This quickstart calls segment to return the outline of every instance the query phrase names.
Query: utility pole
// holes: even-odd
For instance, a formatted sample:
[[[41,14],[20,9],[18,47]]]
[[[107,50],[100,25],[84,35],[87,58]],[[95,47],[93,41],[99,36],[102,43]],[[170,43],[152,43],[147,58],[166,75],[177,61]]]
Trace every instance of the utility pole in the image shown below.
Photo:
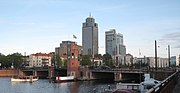
[[[168,45],[168,56],[169,68],[170,66],[170,45]]]
[[[157,43],[155,39],[155,69],[157,72]]]
[[[140,58],[141,54],[140,48],[139,50],[139,56],[140,60],[139,63],[139,67],[140,71],[139,69],[140,72],[142,71],[141,68],[142,59]],[[139,80],[141,84],[141,73],[140,74],[140,77]]]

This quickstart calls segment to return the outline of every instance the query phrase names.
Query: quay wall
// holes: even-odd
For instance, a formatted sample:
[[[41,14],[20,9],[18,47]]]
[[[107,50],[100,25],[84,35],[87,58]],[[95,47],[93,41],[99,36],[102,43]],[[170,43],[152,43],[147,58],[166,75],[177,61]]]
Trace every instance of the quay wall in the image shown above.
[[[18,74],[18,70],[15,70],[12,69],[8,70],[0,70],[0,77],[8,77],[17,76]]]

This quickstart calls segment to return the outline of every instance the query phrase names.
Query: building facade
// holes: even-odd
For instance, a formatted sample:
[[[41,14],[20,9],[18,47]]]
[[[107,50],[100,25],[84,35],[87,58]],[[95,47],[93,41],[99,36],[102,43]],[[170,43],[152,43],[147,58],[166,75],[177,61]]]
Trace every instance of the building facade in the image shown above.
[[[133,64],[133,56],[130,54],[126,54],[125,59],[125,64],[129,66],[132,66]]]
[[[75,76],[77,78],[79,75],[79,71],[78,71],[80,63],[78,59],[79,57],[79,52],[78,54],[79,46],[74,42],[68,42],[67,45],[67,75],[70,76]]]
[[[180,66],[180,55],[176,55],[178,56],[172,56],[170,59],[170,65],[173,66]]]
[[[157,60],[157,68],[160,68],[169,67],[169,63],[168,58],[162,58],[158,57]],[[148,57],[148,63],[151,68],[155,68],[155,57]]]
[[[46,67],[51,66],[51,60],[53,56],[52,54],[41,53],[37,53],[35,54],[31,54],[29,57],[29,66],[32,67]]]
[[[115,59],[115,64],[117,65],[121,64],[125,64],[126,49],[126,48],[123,41],[123,35],[119,33],[118,32],[117,34],[115,29],[111,29],[110,31],[106,31],[105,34],[106,53],[110,54],[112,57],[114,61]]]
[[[89,16],[90,17],[86,18],[86,22],[83,23],[82,30],[82,41],[83,51],[83,55],[89,55],[98,54],[98,25],[99,24],[95,23],[95,19],[93,17]]]
[[[66,56],[67,54],[67,47],[69,43],[72,43],[77,44],[75,42],[71,41],[62,41],[62,43],[60,43],[60,47],[56,47],[55,50],[55,55],[58,56]],[[78,45],[78,54],[81,55],[82,55],[82,46]]]

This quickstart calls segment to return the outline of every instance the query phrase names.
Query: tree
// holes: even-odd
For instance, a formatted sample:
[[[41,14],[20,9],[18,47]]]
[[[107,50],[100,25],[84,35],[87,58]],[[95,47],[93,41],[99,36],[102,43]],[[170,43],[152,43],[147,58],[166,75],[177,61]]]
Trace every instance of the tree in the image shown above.
[[[102,59],[104,57],[100,54],[95,54],[94,57],[96,57],[100,59]]]
[[[55,66],[55,56],[53,55],[51,59],[51,66]]]
[[[0,61],[1,67],[0,65],[1,68],[8,67],[7,64],[8,61],[7,60],[6,56],[1,53],[0,54]]]
[[[0,52],[0,57],[5,55],[1,53]]]
[[[1,67],[4,68],[10,68],[12,65],[16,68],[18,68],[22,66],[23,60],[23,56],[19,53],[18,52],[16,53],[10,54],[6,56],[0,53],[0,59]]]
[[[57,56],[53,56],[51,60],[52,64],[52,66],[54,66],[56,68],[62,67],[63,62],[62,61],[62,60],[59,56],[55,55]]]
[[[55,55],[55,52],[50,52],[49,54]]]
[[[104,54],[103,57],[103,61],[105,64],[106,65],[112,67],[113,65],[113,63],[111,55],[107,53],[108,54]]]
[[[21,66],[23,62],[23,57],[22,59],[23,56],[19,53],[14,53],[10,55],[7,55],[10,57],[12,64],[15,68],[17,68],[21,67]]]
[[[82,59],[80,64],[83,66],[87,66],[85,65],[91,66],[91,64],[90,55],[84,55],[83,54]]]
[[[63,66],[64,65],[61,58],[59,57],[57,57],[56,60],[57,64],[56,64],[58,68]]]
[[[63,60],[64,66],[61,67],[63,68],[67,68],[67,59],[65,59]]]

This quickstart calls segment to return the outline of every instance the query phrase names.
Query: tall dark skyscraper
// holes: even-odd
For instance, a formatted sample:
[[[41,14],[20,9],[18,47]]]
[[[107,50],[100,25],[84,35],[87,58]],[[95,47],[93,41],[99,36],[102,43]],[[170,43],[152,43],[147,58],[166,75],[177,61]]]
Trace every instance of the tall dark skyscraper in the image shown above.
[[[86,18],[86,22],[83,23],[82,32],[82,41],[83,51],[83,55],[89,55],[98,54],[98,25],[99,24],[95,23],[95,19],[93,17],[89,16],[90,17]]]

